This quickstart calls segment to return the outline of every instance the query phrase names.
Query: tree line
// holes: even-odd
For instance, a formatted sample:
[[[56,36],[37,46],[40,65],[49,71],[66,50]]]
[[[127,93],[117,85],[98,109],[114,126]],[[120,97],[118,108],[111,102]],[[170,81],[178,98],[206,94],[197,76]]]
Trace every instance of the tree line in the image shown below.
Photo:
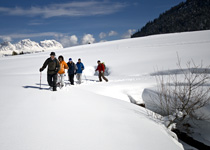
[[[193,31],[206,30],[210,30],[210,0],[187,0],[186,2],[182,2],[176,6],[171,8],[171,9],[159,15],[160,16],[152,21],[150,21],[143,27],[131,36],[131,38],[139,37],[157,34],[171,33],[182,32]]]

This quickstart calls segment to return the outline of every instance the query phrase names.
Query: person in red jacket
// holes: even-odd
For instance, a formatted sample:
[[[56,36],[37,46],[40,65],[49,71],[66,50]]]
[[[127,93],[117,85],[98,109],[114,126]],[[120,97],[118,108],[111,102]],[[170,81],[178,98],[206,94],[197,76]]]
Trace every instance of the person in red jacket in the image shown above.
[[[98,64],[97,68],[98,69],[94,70],[99,72],[99,81],[102,82],[102,77],[107,83],[108,81],[108,79],[104,76],[105,68],[103,64],[103,63],[100,62],[100,60],[97,61]]]

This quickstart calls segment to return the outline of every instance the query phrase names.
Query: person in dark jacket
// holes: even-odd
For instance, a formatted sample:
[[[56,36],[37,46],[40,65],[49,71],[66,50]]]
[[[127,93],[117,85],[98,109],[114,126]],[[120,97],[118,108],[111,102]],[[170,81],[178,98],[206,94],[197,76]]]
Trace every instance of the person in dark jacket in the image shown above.
[[[76,73],[76,77],[78,81],[79,84],[81,84],[82,77],[82,73],[84,69],[84,67],[83,63],[82,63],[80,58],[79,57],[77,64],[76,63],[77,68]]]
[[[77,67],[73,61],[72,62],[72,58],[69,58],[69,62],[67,64],[69,68],[68,71],[69,80],[72,86],[73,84],[74,86],[74,76],[76,73]]]
[[[43,65],[40,69],[40,73],[41,72],[48,66],[47,75],[47,80],[50,87],[51,89],[52,87],[53,91],[54,91],[58,90],[56,88],[57,78],[57,74],[60,69],[60,65],[58,60],[57,60],[55,56],[55,52],[51,52],[50,57],[51,58],[49,58],[45,61]]]
[[[99,81],[102,82],[102,77],[107,83],[108,81],[108,79],[104,76],[105,68],[104,64],[100,62],[100,60],[97,61],[98,65],[97,68],[98,69],[94,70],[99,72]]]

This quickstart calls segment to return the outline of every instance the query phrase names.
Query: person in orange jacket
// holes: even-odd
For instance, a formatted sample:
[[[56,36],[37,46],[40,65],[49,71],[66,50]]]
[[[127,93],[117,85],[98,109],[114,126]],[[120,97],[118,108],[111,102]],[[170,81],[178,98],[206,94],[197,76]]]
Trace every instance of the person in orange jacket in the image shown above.
[[[65,69],[69,69],[68,65],[67,64],[64,60],[63,56],[62,55],[58,57],[59,62],[60,66],[60,70],[58,72],[58,82],[57,83],[62,85],[59,86],[63,87],[64,85],[64,81]]]

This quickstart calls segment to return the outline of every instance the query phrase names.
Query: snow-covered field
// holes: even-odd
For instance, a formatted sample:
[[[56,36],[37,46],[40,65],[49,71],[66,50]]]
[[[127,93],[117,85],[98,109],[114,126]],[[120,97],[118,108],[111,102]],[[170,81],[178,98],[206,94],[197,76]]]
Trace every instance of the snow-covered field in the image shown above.
[[[159,35],[139,38],[115,41],[74,47],[56,50],[56,56],[63,55],[66,61],[71,57],[76,62],[79,57],[85,65],[85,70],[83,74],[83,83],[79,85],[65,87],[61,90],[54,92],[47,90],[46,68],[42,75],[42,90],[39,89],[40,77],[39,69],[48,57],[50,52],[46,52],[33,54],[7,57],[0,58],[0,89],[1,93],[0,104],[0,149],[5,150],[65,150],[69,149],[78,150],[137,150],[141,149],[148,150],[176,150],[183,149],[182,146],[161,123],[148,116],[146,110],[136,105],[130,104],[130,99],[134,100],[139,103],[143,102],[142,93],[145,88],[149,88],[155,86],[155,79],[149,74],[157,70],[161,70],[176,69],[177,56],[177,52],[183,64],[192,59],[197,63],[203,62],[204,65],[210,65],[209,53],[210,41],[210,31],[195,32]],[[95,69],[96,63],[99,59],[104,62],[109,70],[108,83],[104,82],[100,83],[96,81]],[[204,136],[205,140],[210,141],[209,136]]]

